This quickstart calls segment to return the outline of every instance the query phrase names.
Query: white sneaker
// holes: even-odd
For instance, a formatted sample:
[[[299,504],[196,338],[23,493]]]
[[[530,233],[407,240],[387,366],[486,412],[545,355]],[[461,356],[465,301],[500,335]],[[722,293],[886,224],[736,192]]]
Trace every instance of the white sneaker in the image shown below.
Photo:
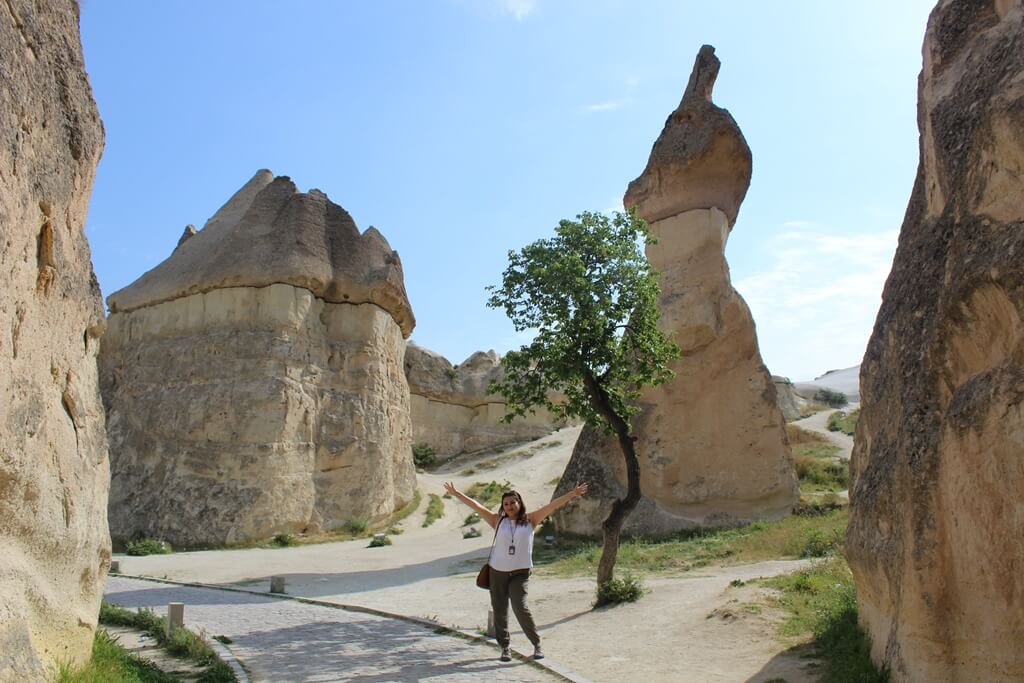
[[[502,648],[500,657],[500,661],[507,662],[511,661],[511,648],[507,646]]]
[[[534,646],[533,660],[538,660],[543,659],[545,655],[544,654],[540,644]]]

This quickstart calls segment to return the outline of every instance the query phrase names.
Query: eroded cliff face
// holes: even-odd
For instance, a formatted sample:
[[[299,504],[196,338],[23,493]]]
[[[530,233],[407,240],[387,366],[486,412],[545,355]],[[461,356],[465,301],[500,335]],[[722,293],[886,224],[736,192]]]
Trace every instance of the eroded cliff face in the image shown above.
[[[0,249],[0,326],[0,572],[0,680],[48,680],[58,660],[81,664],[89,658],[110,551],[105,515],[109,477],[103,415],[97,384],[95,353],[104,322],[99,289],[93,274],[84,225],[95,169],[103,144],[103,130],[84,68],[79,34],[77,5],[69,0],[8,1],[0,13],[0,224],[4,227]]]
[[[493,351],[475,353],[456,367],[439,354],[409,342],[406,349],[405,368],[411,396],[413,444],[427,444],[439,454],[453,454],[476,451],[529,441],[546,435],[563,425],[541,408],[535,414],[506,423],[501,421],[506,413],[506,404],[501,396],[487,393],[488,385],[502,377],[500,357]]]
[[[798,498],[797,483],[774,384],[760,357],[754,325],[745,302],[731,285],[723,250],[751,177],[751,156],[745,140],[729,113],[712,103],[711,92],[720,65],[711,46],[702,47],[679,108],[670,115],[643,174],[629,185],[624,202],[647,220],[657,243],[647,247],[648,260],[661,275],[661,326],[682,349],[682,358],[672,364],[676,379],[642,394],[640,414],[634,420],[643,498],[624,526],[626,533],[662,534],[685,528],[721,526],[786,516]],[[556,515],[560,529],[597,535],[613,499],[625,496],[625,467],[616,442],[585,427],[555,496],[581,480],[592,483],[587,497]]]
[[[115,541],[143,534],[186,546],[209,546],[267,537],[278,532],[312,532],[339,526],[355,516],[388,514],[412,498],[416,482],[412,464],[409,396],[403,368],[404,328],[413,325],[398,256],[375,229],[360,234],[350,216],[320,192],[299,193],[290,180],[261,171],[198,232],[186,237],[164,263],[109,299],[112,313],[99,357],[111,452],[110,526]]]
[[[895,681],[1024,681],[1024,435],[1024,86],[1024,9],[1019,1],[973,2],[942,0],[932,12],[924,41],[924,67],[919,84],[920,163],[893,266],[861,370],[861,411],[851,463],[851,519],[845,548],[858,588],[861,623],[872,637],[872,659],[891,668]]]

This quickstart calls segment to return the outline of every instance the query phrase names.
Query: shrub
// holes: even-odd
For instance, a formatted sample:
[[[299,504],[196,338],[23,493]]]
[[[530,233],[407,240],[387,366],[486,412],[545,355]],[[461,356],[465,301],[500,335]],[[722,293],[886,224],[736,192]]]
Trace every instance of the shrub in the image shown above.
[[[429,500],[426,511],[426,516],[422,526],[427,527],[434,523],[438,519],[444,515],[444,504],[439,495],[435,494],[429,494]]]
[[[361,535],[365,533],[369,526],[369,518],[365,515],[356,515],[349,519],[346,523],[345,527],[354,535]]]
[[[842,531],[838,530],[833,530],[830,532],[823,532],[819,530],[812,530],[807,536],[800,554],[801,558],[812,558],[825,557],[832,554],[842,546],[844,535]]]
[[[287,547],[297,545],[295,538],[291,533],[279,533],[273,536],[272,541],[273,544],[279,547]]]
[[[805,429],[793,424],[786,424],[786,431],[788,439],[791,445],[811,443],[829,443],[828,439],[822,434]]]
[[[425,443],[412,445],[412,451],[414,463],[416,467],[423,468],[433,465],[436,461],[436,454],[433,448]]]
[[[481,516],[476,512],[471,512],[465,519],[462,526],[467,526],[481,522]]]
[[[133,556],[144,556],[152,554],[168,554],[172,552],[170,544],[161,540],[150,538],[141,538],[126,542],[126,554]]]
[[[370,548],[388,546],[392,545],[392,540],[387,535],[383,534],[376,534],[371,540],[368,546]]]
[[[639,580],[629,574],[621,579],[614,578],[598,586],[594,606],[595,607],[626,602],[637,602],[646,591]]]
[[[840,408],[848,405],[848,400],[844,394],[827,388],[821,388],[814,393],[813,400],[824,404],[833,408]]]
[[[463,531],[463,538],[466,539],[479,537],[483,534],[476,526],[468,528],[470,529]]]
[[[830,492],[819,498],[815,498],[808,500],[801,499],[793,509],[793,514],[799,516],[812,517],[826,514],[842,507],[843,505],[842,500],[834,493]]]
[[[502,494],[514,488],[511,482],[506,480],[502,483],[493,480],[489,482],[476,482],[467,490],[467,495],[478,501],[486,507],[496,506],[500,502]]]

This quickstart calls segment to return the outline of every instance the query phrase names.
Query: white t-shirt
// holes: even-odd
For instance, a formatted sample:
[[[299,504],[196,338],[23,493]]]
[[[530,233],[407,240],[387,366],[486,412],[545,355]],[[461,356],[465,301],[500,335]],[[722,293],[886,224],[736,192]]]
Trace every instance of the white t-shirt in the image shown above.
[[[502,517],[499,522],[489,562],[492,568],[501,571],[510,571],[533,568],[532,555],[534,537],[534,530],[532,525],[527,521],[521,524],[517,524],[507,517]],[[509,549],[514,548],[514,553]]]

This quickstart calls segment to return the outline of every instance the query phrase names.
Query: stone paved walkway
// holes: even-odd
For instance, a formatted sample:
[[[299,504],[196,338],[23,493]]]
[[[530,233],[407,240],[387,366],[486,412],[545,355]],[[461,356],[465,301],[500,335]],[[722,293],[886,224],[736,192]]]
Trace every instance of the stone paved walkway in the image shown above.
[[[355,681],[366,683],[393,681],[556,681],[556,676],[523,662],[499,663],[495,647],[437,633],[418,625],[395,619],[269,597],[204,588],[188,587],[110,576],[104,597],[109,602],[131,608],[146,607],[165,614],[168,602],[185,602],[185,626],[204,632],[209,636],[224,635],[231,639],[230,649],[242,662],[255,681],[306,682]]]

